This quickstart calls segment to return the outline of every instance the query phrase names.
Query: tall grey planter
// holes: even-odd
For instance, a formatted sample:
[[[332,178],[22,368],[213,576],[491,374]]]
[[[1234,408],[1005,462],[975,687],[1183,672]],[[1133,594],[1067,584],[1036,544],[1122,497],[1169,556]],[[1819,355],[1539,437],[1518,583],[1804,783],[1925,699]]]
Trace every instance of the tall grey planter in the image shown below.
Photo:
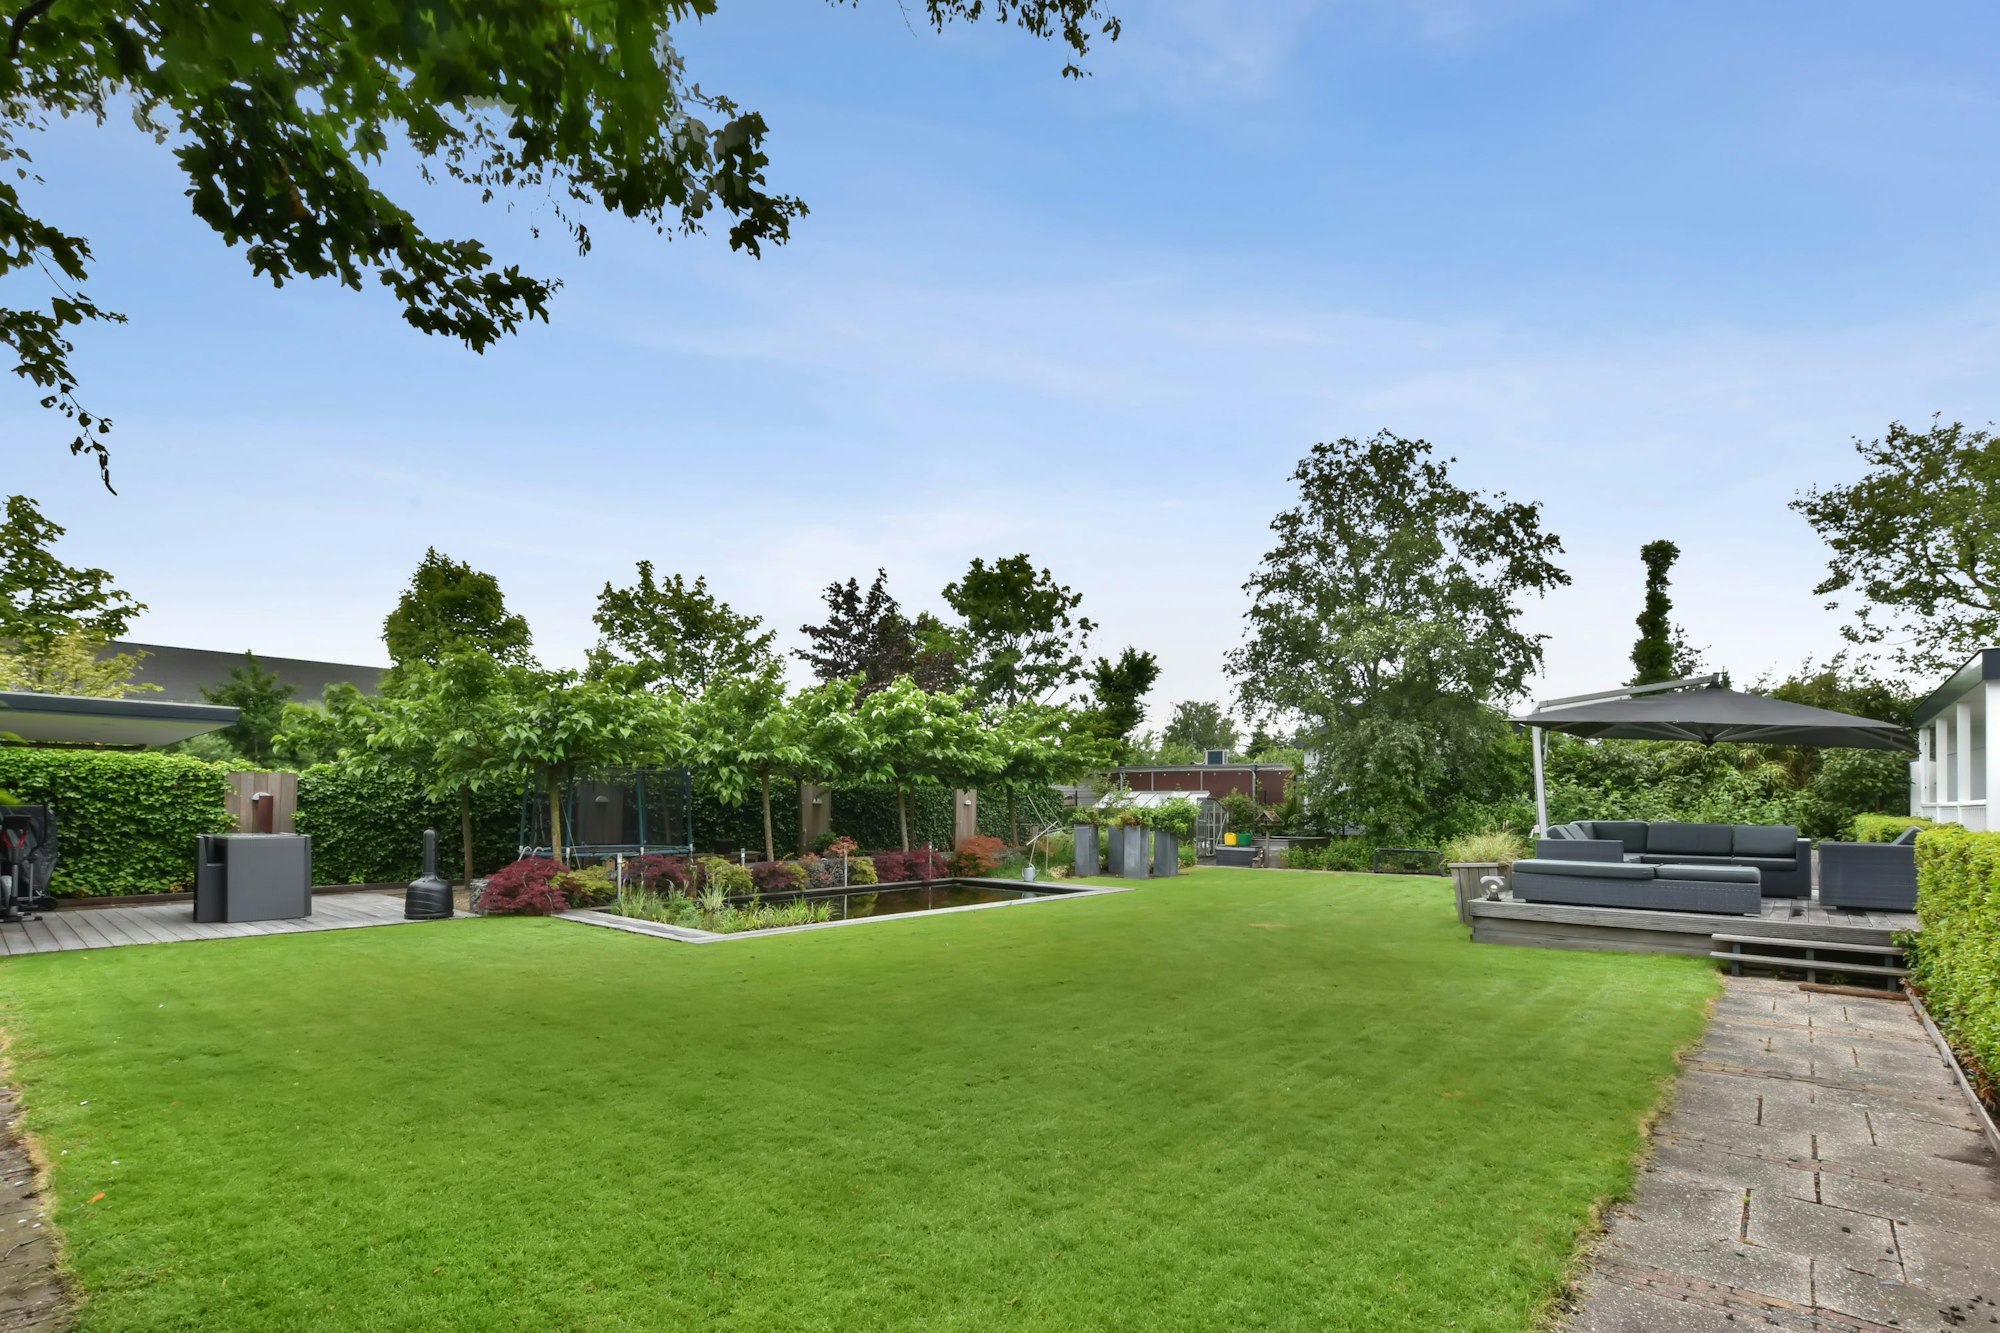
[[[1082,878],[1096,877],[1101,871],[1100,830],[1096,825],[1080,824],[1074,826],[1074,874]]]
[[[1152,864],[1152,876],[1167,877],[1179,875],[1178,835],[1163,829],[1155,829],[1153,833]]]
[[[1146,829],[1139,826],[1115,826],[1108,830],[1109,840],[1109,872],[1112,876],[1126,878],[1146,878],[1149,874],[1146,856]]]

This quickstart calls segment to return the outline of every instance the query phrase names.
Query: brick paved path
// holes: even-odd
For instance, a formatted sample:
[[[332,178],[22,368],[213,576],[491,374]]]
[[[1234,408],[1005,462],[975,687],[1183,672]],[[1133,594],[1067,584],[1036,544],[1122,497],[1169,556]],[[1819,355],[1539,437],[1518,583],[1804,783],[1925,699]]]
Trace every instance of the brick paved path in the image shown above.
[[[2000,1328],[2000,1168],[1963,1096],[1908,1003],[1802,991],[1792,982],[1731,978],[1711,1026],[1680,1080],[1675,1106],[1657,1127],[1633,1204],[1613,1210],[1583,1286],[1581,1308],[1564,1326],[1573,1333],[1696,1333],[1763,1328],[1871,1333]]]

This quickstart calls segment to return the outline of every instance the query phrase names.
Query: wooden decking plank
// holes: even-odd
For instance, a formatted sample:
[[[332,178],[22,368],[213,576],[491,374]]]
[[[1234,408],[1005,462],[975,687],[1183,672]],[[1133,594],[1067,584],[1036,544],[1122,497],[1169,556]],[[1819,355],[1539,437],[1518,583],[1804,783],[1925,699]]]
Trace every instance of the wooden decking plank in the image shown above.
[[[33,945],[36,952],[59,951],[63,946],[56,938],[42,920],[30,920],[23,923],[24,932]]]
[[[92,948],[111,947],[119,943],[100,929],[91,912],[78,910],[68,913],[67,918],[72,926],[81,936],[90,941]]]
[[[163,926],[152,920],[156,909],[152,907],[126,907],[109,910],[121,913],[120,922],[134,938],[135,943],[160,943],[173,942],[174,938]]]
[[[61,947],[65,949],[83,949],[93,947],[64,915],[52,912],[43,914],[41,919],[60,942]]]

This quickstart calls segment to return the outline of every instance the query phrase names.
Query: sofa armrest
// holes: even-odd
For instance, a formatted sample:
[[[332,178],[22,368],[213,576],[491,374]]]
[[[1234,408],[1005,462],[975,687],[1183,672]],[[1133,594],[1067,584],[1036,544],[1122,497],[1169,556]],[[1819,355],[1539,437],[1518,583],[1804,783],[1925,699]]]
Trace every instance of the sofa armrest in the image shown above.
[[[1544,859],[1591,862],[1622,862],[1624,858],[1624,846],[1620,840],[1570,839],[1540,839],[1535,844],[1536,858]]]

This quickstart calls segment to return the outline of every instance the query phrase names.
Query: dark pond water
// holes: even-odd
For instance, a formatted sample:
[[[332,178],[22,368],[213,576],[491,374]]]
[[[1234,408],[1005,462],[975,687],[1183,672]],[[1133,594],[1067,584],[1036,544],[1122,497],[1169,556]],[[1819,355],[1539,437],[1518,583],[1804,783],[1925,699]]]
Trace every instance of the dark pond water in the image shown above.
[[[941,881],[933,883],[896,886],[883,889],[822,890],[801,894],[763,897],[762,902],[773,903],[803,900],[832,905],[834,920],[891,915],[1054,896],[1073,891],[1046,885],[1016,888],[997,885]]]

